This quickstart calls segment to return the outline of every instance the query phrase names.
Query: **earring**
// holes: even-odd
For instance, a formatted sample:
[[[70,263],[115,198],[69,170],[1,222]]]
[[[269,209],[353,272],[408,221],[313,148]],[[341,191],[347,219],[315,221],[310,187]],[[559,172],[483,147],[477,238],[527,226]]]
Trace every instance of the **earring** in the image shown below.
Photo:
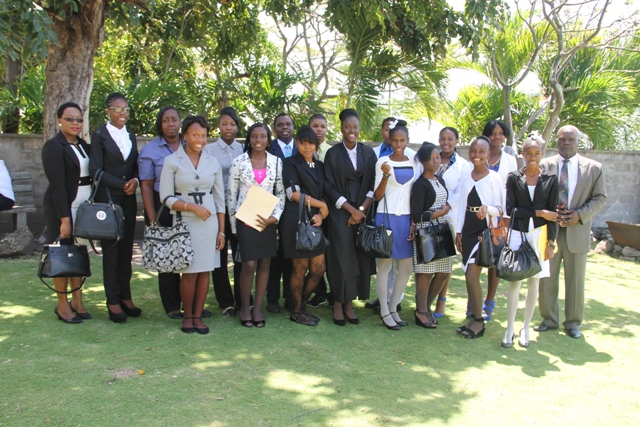
[[[58,126],[61,127],[61,123],[59,123]]]

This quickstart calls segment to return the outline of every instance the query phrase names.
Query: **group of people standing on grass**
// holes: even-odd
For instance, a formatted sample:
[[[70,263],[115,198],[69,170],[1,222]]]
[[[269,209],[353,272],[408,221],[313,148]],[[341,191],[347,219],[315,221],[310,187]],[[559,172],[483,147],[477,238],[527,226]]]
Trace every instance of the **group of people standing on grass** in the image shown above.
[[[106,98],[108,122],[93,133],[90,146],[81,139],[82,111],[75,103],[62,104],[57,112],[60,132],[43,146],[43,167],[50,184],[44,198],[49,243],[61,238],[63,243],[73,242],[73,223],[77,206],[89,197],[92,176],[99,170],[105,171],[95,201],[107,201],[106,187],[125,214],[125,239],[103,242],[103,276],[109,319],[120,323],[143,312],[132,301],[130,281],[136,209],[135,191],[140,187],[147,224],[154,219],[164,203],[159,225],[170,226],[177,211],[190,229],[195,261],[184,271],[157,275],[164,310],[170,318],[181,319],[182,332],[206,334],[209,330],[202,320],[212,314],[204,308],[211,276],[217,301],[225,316],[238,316],[242,327],[266,327],[263,302],[269,312],[280,312],[280,280],[291,321],[315,327],[320,320],[305,308],[331,301],[334,325],[359,324],[353,301],[370,299],[370,277],[375,274],[378,300],[365,304],[378,310],[384,327],[396,331],[408,324],[398,315],[411,272],[415,274],[416,296],[415,325],[434,330],[444,313],[453,257],[425,263],[417,255],[416,230],[438,224],[448,224],[462,258],[468,292],[467,323],[456,330],[465,338],[481,338],[494,311],[498,277],[489,267],[487,292],[484,296],[479,278],[483,269],[474,262],[481,233],[501,218],[510,217],[513,229],[522,232],[542,262],[542,272],[527,280],[528,289],[524,323],[518,343],[528,347],[530,325],[540,286],[540,311],[544,319],[537,331],[559,328],[558,279],[561,262],[565,261],[566,303],[564,326],[570,336],[579,338],[584,304],[584,276],[591,218],[603,205],[606,197],[601,165],[577,154],[579,130],[567,125],[558,130],[558,156],[543,160],[545,142],[535,133],[522,142],[523,169],[518,170],[516,158],[502,147],[511,130],[502,121],[492,120],[470,144],[468,162],[455,150],[460,138],[456,129],[447,126],[440,131],[438,145],[424,142],[416,152],[410,148],[407,122],[389,117],[382,122],[383,143],[374,149],[358,141],[360,125],[358,112],[349,108],[340,113],[342,141],[332,147],[326,142],[327,119],[318,113],[296,131],[291,116],[279,113],[274,122],[275,139],[268,124],[256,123],[249,127],[244,145],[236,141],[240,121],[234,108],[226,107],[219,114],[220,139],[208,145],[209,124],[202,116],[181,117],[172,105],[157,113],[157,136],[138,153],[135,135],[125,127],[131,110],[123,94],[113,93]],[[394,234],[390,258],[373,259],[356,249],[357,231],[364,220],[383,225]],[[268,217],[259,217],[257,230],[235,216],[253,185],[275,195],[279,202]],[[322,229],[328,240],[326,248],[303,252],[295,247],[301,203],[312,224]],[[78,289],[69,303],[65,293],[58,293],[57,317],[69,324],[91,319]],[[507,328],[501,345],[511,348],[521,282],[511,282],[507,294]],[[59,292],[78,287],[80,278],[53,279]],[[235,290],[231,288],[227,268],[228,244],[232,250]],[[520,244],[520,233],[512,233],[510,246],[516,250]],[[547,242],[541,250],[540,239]]]

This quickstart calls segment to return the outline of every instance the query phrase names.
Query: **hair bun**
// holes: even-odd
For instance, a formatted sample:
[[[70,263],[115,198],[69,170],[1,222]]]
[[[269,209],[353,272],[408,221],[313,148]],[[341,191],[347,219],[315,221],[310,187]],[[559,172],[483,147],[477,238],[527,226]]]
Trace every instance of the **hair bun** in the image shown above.
[[[397,119],[396,127],[400,126],[405,127],[407,127],[407,121],[399,119],[398,121]]]
[[[356,110],[352,109],[345,109],[341,111],[339,115],[339,118],[341,122],[345,120],[347,118],[353,116],[359,119],[359,116]]]

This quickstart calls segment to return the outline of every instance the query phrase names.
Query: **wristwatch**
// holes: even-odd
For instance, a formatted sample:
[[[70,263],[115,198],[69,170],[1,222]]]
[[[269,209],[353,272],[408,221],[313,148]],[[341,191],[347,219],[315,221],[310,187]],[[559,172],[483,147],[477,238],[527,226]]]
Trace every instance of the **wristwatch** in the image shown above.
[[[359,206],[358,210],[359,208],[359,210],[364,212],[365,210],[364,206]]]
[[[549,241],[548,244],[548,246],[554,249],[556,248],[556,244],[552,241]]]

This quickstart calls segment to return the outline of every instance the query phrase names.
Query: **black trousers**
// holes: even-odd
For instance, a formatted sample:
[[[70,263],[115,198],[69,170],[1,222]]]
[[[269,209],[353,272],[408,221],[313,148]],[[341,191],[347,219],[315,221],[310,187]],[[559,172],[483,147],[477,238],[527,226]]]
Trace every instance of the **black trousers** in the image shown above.
[[[0,211],[12,209],[14,205],[15,201],[1,194],[0,195]]]
[[[174,273],[158,273],[158,280],[159,292],[163,307],[166,313],[169,313],[179,311],[181,307],[180,284],[180,274]],[[171,226],[173,221],[171,213],[169,208],[165,207],[159,219],[159,225],[166,226]],[[158,192],[154,191],[154,205],[157,213],[161,206],[161,200]],[[145,210],[145,222],[148,226],[153,218],[149,218],[147,213]]]
[[[213,270],[211,274],[216,301],[221,309],[225,309],[229,307],[233,307],[239,309],[241,305],[241,299],[239,282],[242,264],[235,261],[238,244],[237,238],[232,234],[229,214],[227,212],[225,216],[225,232],[226,242],[225,246],[220,252],[220,267]],[[231,245],[232,257],[234,261],[233,271],[234,283],[234,289],[232,293],[229,277],[229,273],[227,268],[228,256],[228,246]]]
[[[103,251],[103,278],[107,304],[112,305],[120,304],[121,300],[132,300],[130,284],[132,273],[132,259],[137,207],[136,200],[136,195],[126,196],[114,202],[122,207],[125,219],[125,238],[119,241],[113,240],[99,240]]]
[[[278,245],[278,251],[276,256],[271,258],[268,284],[267,285],[267,293],[266,298],[268,303],[278,303],[280,298],[280,288],[281,278],[282,276],[283,292],[284,299],[288,301],[291,293],[290,286],[290,281],[292,273],[292,263],[290,259],[284,257],[283,246],[279,240]]]

